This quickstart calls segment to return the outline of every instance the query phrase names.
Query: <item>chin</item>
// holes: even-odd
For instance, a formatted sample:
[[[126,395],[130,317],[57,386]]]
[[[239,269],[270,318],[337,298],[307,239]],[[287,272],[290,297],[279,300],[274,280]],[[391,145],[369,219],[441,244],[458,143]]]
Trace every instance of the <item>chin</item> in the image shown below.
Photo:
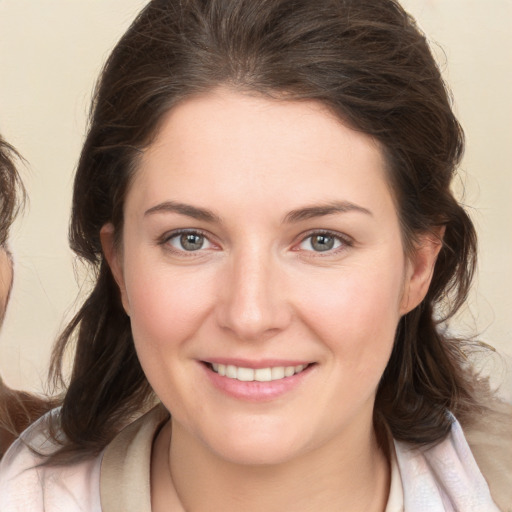
[[[228,433],[225,431],[221,432],[214,437],[209,435],[204,441],[217,456],[234,464],[247,465],[278,465],[296,458],[305,448],[305,443],[301,442],[299,432],[288,432],[284,429],[265,429],[254,425],[251,429],[245,429],[241,431]]]

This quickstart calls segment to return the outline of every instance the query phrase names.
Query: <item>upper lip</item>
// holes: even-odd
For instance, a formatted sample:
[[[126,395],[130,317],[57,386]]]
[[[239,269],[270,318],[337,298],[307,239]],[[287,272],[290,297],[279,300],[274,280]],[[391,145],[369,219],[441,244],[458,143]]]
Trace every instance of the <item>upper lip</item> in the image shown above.
[[[257,369],[261,368],[276,367],[282,367],[304,365],[312,364],[312,361],[306,360],[276,359],[265,359],[253,360],[234,358],[213,357],[203,360],[203,362],[213,364],[211,363],[226,365],[232,365],[238,367]]]

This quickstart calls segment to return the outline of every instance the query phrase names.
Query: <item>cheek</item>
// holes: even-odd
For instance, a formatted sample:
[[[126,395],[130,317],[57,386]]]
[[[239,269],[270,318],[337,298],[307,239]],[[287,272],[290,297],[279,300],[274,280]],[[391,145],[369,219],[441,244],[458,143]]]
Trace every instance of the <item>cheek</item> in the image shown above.
[[[199,280],[199,273],[187,271],[171,269],[167,266],[157,264],[153,265],[146,263],[145,266],[136,265],[138,269],[144,269],[136,272],[127,267],[126,272],[127,277],[126,288],[129,303],[132,328],[136,344],[159,351],[163,349],[170,349],[174,346],[191,338],[202,322],[209,309],[211,280],[203,275]]]
[[[12,283],[13,275],[12,268],[12,264],[11,260],[8,255],[4,250],[0,249],[0,322],[7,306],[7,301],[9,293]]]
[[[183,382],[187,382],[189,365],[188,355],[190,348],[188,343],[201,323],[201,313],[199,292],[197,288],[170,274],[168,270],[147,264],[139,266],[137,272],[126,272],[128,279],[125,284],[130,311],[130,319],[134,343],[138,358],[148,381],[158,397],[179,416],[183,417],[183,407],[182,398],[179,391]]]
[[[308,283],[308,294],[301,293],[304,298],[300,309],[304,312],[304,321],[337,356],[336,360],[341,364],[349,362],[360,367],[361,371],[376,365],[385,367],[393,345],[397,325],[400,318],[400,306],[403,284],[403,274],[396,269],[396,265],[389,267],[385,272],[380,265],[365,265],[356,267],[340,269],[338,273],[320,278],[317,276]]]

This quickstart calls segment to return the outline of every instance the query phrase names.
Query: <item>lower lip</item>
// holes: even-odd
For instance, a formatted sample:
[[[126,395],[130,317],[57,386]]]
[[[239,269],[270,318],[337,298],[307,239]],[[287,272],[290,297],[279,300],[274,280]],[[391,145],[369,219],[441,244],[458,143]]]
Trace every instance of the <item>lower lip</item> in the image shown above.
[[[204,363],[201,363],[207,376],[212,384],[219,390],[232,397],[243,400],[256,402],[263,401],[269,401],[280,397],[298,387],[311,372],[315,365],[311,364],[301,372],[285,378],[267,382],[254,381],[246,382],[222,376],[212,370],[210,366]]]

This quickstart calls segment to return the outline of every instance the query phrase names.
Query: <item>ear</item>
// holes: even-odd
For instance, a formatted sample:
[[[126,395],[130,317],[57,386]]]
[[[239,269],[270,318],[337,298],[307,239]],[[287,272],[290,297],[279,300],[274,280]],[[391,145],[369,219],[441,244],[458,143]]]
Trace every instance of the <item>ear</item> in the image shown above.
[[[120,290],[123,307],[128,316],[130,314],[129,302],[127,296],[122,263],[122,255],[120,250],[115,241],[115,232],[114,227],[111,223],[107,223],[100,229],[100,239],[104,256],[109,266],[113,276]]]
[[[442,246],[445,227],[441,226],[436,228],[431,232],[420,234],[414,249],[407,262],[404,286],[404,291],[402,298],[400,312],[403,315],[409,312],[419,305],[425,297],[427,293],[432,279],[437,258]]]

